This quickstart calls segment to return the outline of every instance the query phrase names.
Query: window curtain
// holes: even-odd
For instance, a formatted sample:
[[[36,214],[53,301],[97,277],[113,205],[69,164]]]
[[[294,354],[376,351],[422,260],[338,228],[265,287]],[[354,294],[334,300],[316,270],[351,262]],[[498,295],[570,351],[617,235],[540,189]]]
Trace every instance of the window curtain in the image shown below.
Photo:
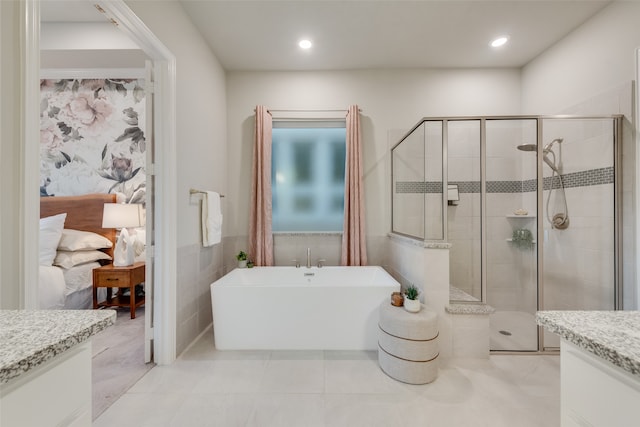
[[[256,266],[274,266],[272,225],[272,200],[271,177],[272,135],[272,119],[271,115],[265,106],[257,106],[255,112],[254,148],[253,153],[251,199],[249,233],[249,254]]]
[[[341,264],[345,266],[362,266],[367,265],[367,260],[365,234],[364,199],[362,153],[362,142],[359,109],[357,105],[351,105],[348,110],[346,118],[346,155],[344,209],[344,219],[341,258]]]

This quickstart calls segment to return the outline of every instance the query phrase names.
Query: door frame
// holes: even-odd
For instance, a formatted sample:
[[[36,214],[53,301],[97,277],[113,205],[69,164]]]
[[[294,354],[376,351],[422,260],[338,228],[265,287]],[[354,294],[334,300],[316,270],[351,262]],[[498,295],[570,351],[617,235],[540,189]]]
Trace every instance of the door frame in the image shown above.
[[[640,126],[640,47],[635,50],[635,94],[634,106],[635,114],[633,126],[633,132],[635,135],[635,164],[636,168],[635,185],[635,269],[633,276],[635,289],[635,307],[622,307],[626,309],[640,310],[640,231],[639,233],[640,226],[640,131],[637,126]]]
[[[156,177],[154,210],[156,214],[155,247],[149,248],[154,256],[153,333],[154,361],[158,364],[171,364],[176,358],[176,260],[177,231],[175,226],[177,218],[176,205],[177,182],[176,149],[176,58],[122,0],[98,0],[97,4],[102,8],[107,16],[116,20],[119,28],[127,34],[153,61],[156,81],[155,86],[154,128],[155,138],[156,162],[151,168]],[[40,0],[25,0],[20,2],[21,40],[24,51],[23,76],[21,99],[23,117],[21,127],[24,138],[22,159],[23,175],[20,202],[24,216],[21,231],[23,244],[23,282],[24,308],[37,309],[38,301],[38,270],[37,266],[38,242],[39,198],[37,190],[39,183],[39,144],[27,144],[26,141],[39,141],[40,19]]]

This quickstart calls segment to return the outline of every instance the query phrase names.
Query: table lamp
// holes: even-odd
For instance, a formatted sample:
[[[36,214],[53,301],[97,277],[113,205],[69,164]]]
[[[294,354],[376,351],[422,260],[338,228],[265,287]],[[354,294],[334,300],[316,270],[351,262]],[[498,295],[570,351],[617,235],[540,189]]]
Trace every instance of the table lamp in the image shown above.
[[[137,204],[107,203],[104,206],[102,228],[115,228],[120,230],[114,250],[113,265],[123,267],[133,265],[135,256],[134,252],[134,240],[129,234],[127,228],[142,226],[141,216],[142,218],[141,205]]]

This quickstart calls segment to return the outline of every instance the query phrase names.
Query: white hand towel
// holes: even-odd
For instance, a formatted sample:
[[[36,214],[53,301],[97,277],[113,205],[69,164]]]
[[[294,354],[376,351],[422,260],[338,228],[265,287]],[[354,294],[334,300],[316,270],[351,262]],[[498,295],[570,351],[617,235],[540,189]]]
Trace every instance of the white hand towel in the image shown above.
[[[222,231],[222,221],[223,217],[221,213],[220,195],[216,192],[206,191],[202,200],[202,228],[203,246],[206,247],[211,246],[215,244],[220,243]]]

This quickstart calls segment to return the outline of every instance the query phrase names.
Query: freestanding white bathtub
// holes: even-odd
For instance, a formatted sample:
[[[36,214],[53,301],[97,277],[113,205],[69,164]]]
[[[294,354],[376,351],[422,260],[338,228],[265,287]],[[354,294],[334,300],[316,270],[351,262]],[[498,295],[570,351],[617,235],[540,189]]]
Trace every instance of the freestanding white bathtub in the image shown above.
[[[400,290],[400,284],[381,267],[370,266],[366,267],[299,267],[255,267],[251,269],[236,269],[210,285],[211,293],[215,344],[217,349],[229,350],[267,349],[273,350],[377,350],[378,308],[382,300],[389,299],[392,292]]]

